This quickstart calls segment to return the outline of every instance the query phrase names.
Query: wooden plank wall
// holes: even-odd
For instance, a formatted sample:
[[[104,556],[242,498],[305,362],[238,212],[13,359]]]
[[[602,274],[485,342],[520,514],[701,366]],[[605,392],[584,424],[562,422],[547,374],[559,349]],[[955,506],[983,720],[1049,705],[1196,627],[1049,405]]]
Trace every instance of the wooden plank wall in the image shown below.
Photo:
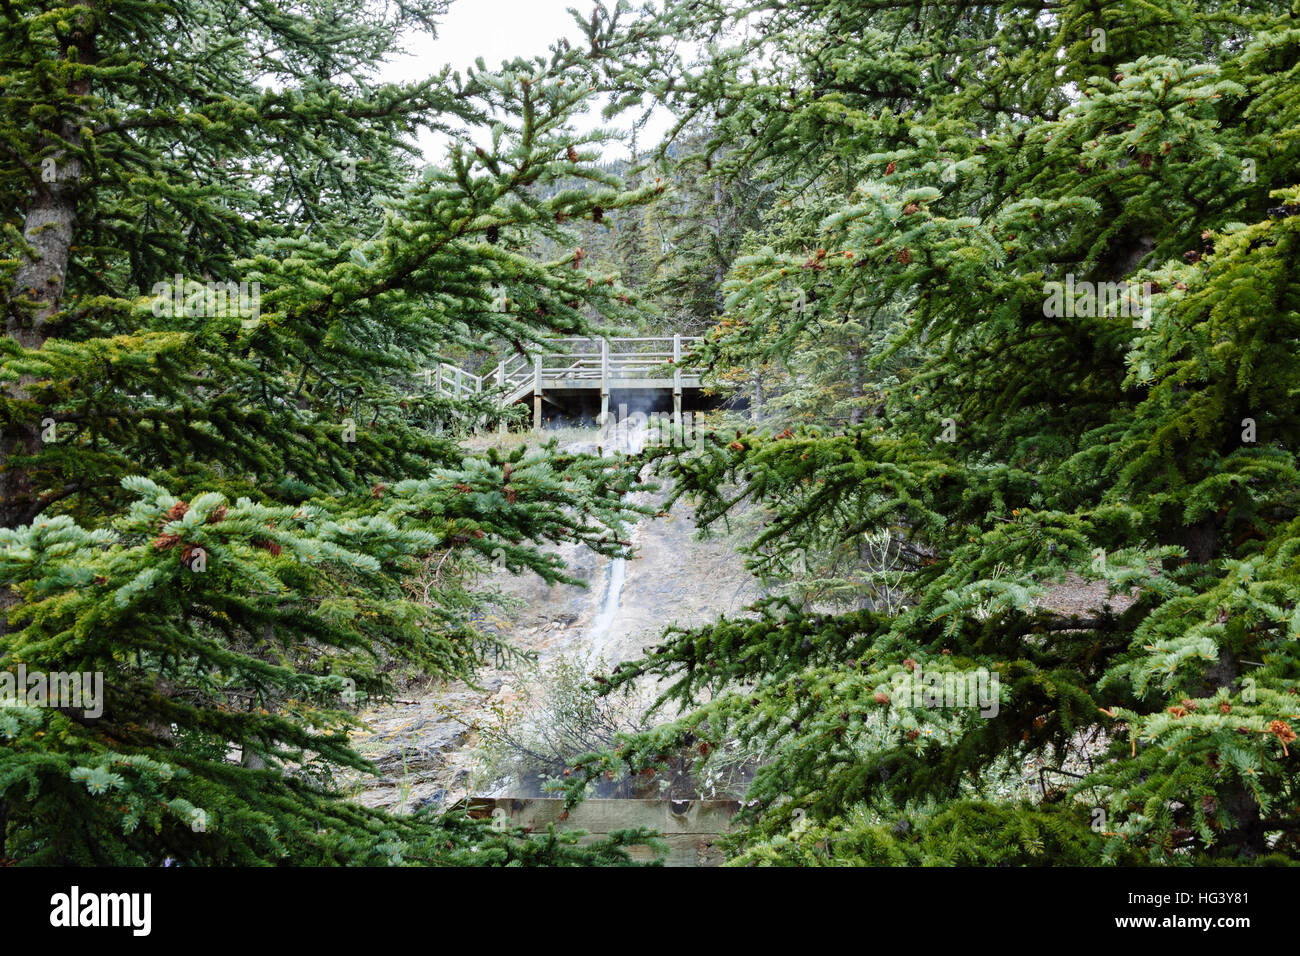
[[[664,866],[718,866],[724,857],[717,845],[720,835],[727,832],[740,803],[732,800],[604,799],[588,799],[572,808],[565,819],[562,798],[471,798],[460,805],[467,808],[471,817],[496,819],[504,825],[521,826],[544,833],[548,824],[554,823],[557,829],[587,830],[586,840],[595,840],[613,831],[642,827],[658,831],[669,848]],[[654,856],[648,847],[635,847],[630,850],[632,857],[648,861]]]

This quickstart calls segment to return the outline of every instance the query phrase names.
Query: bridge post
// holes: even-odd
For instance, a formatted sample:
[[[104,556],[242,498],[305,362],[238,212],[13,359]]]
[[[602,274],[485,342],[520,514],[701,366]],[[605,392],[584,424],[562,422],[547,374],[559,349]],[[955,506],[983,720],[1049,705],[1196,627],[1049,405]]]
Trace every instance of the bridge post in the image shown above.
[[[496,381],[499,388],[504,389],[506,381],[505,372],[505,362],[504,360],[497,365],[496,374]],[[503,416],[498,423],[498,434],[505,434],[507,430],[506,420]]]
[[[436,397],[442,397],[442,374],[441,361],[439,361],[435,369],[426,371],[426,381],[434,386]],[[435,434],[443,435],[444,429],[443,424],[439,421],[435,428]]]
[[[598,424],[603,427],[606,423],[609,411],[609,342],[602,336],[601,341],[601,382],[600,386],[601,408]]]
[[[542,432],[542,358],[539,354],[534,361],[534,417],[533,428],[535,432]]]
[[[673,429],[675,434],[682,429],[682,380],[680,368],[681,356],[681,333],[675,333],[673,337],[673,359],[674,367],[673,398]]]

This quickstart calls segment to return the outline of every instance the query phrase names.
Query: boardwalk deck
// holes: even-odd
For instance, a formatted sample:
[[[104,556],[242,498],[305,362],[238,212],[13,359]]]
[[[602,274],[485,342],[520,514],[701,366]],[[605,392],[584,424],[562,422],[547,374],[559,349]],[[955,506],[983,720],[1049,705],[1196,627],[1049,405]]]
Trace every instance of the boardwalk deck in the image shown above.
[[[461,398],[471,394],[493,393],[503,407],[532,399],[534,428],[541,430],[543,404],[549,394],[599,390],[602,422],[609,413],[611,392],[656,391],[672,395],[674,422],[681,422],[683,390],[700,388],[700,377],[681,372],[681,363],[701,338],[676,335],[661,337],[590,338],[574,337],[550,340],[555,350],[505,358],[489,373],[479,377],[447,362],[425,372],[426,381],[447,397]]]

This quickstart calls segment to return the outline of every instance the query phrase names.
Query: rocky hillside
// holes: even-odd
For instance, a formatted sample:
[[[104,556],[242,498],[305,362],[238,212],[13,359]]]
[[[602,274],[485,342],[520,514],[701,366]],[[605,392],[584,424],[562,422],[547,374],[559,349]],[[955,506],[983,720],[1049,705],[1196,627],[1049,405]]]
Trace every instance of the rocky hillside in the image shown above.
[[[690,506],[679,503],[668,516],[642,522],[631,533],[634,557],[627,561],[606,558],[569,544],[557,549],[574,575],[587,586],[549,585],[537,577],[501,577],[491,583],[519,607],[502,611],[485,622],[521,649],[537,653],[535,668],[482,671],[480,691],[458,682],[409,687],[397,701],[370,708],[360,715],[367,728],[353,737],[359,751],[377,763],[381,776],[360,781],[357,799],[368,805],[408,811],[430,801],[451,803],[486,785],[478,778],[476,755],[482,726],[508,711],[525,712],[533,704],[528,689],[549,666],[560,660],[601,661],[609,665],[636,658],[670,624],[698,625],[724,614],[736,614],[762,593],[735,551],[735,541],[721,536],[699,541]],[[596,445],[593,432],[570,441],[570,446]],[[653,696],[653,688],[645,688],[643,704]],[[652,501],[663,498],[660,492],[647,494]]]

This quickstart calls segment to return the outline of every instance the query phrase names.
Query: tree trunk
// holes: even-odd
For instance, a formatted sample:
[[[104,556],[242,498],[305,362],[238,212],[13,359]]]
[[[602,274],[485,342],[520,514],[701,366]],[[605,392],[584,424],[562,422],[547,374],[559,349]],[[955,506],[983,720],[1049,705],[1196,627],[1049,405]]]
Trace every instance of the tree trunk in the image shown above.
[[[49,335],[49,323],[59,308],[64,292],[82,185],[83,162],[79,151],[85,112],[79,107],[71,107],[44,133],[37,147],[43,152],[60,143],[68,144],[47,155],[33,167],[34,184],[24,218],[23,237],[29,248],[23,250],[10,293],[10,305],[5,320],[5,334],[25,348],[40,349]],[[34,412],[31,421],[10,423],[0,434],[0,526],[12,527],[30,522],[43,507],[29,470],[21,460],[39,453],[43,447],[41,416]],[[93,3],[87,4],[93,11],[81,13],[70,41],[80,63],[94,63]],[[21,401],[29,399],[34,377],[25,375],[9,388],[9,398]],[[67,86],[68,97],[88,97],[92,91],[89,79],[77,79]]]
[[[861,403],[865,390],[865,386],[862,357],[864,352],[858,348],[852,348],[849,354],[849,382],[854,403],[850,411],[850,425],[856,426],[864,419],[864,410]]]
[[[1239,780],[1224,783],[1216,788],[1216,799],[1236,825],[1224,832],[1219,846],[1251,860],[1267,854],[1268,848],[1261,809],[1254,796],[1244,782]],[[1179,531],[1176,542],[1184,547],[1190,561],[1206,565],[1216,557],[1220,521],[1213,513]],[[1240,669],[1237,659],[1230,647],[1220,644],[1218,662],[1206,672],[1203,696],[1212,696],[1220,688],[1225,688],[1231,693],[1236,691]]]
[[[725,198],[720,178],[715,178],[713,192],[715,248],[714,277],[714,295],[716,312],[720,315],[724,312],[725,300],[722,287],[728,267],[723,258],[724,241],[723,236],[723,207]]]

